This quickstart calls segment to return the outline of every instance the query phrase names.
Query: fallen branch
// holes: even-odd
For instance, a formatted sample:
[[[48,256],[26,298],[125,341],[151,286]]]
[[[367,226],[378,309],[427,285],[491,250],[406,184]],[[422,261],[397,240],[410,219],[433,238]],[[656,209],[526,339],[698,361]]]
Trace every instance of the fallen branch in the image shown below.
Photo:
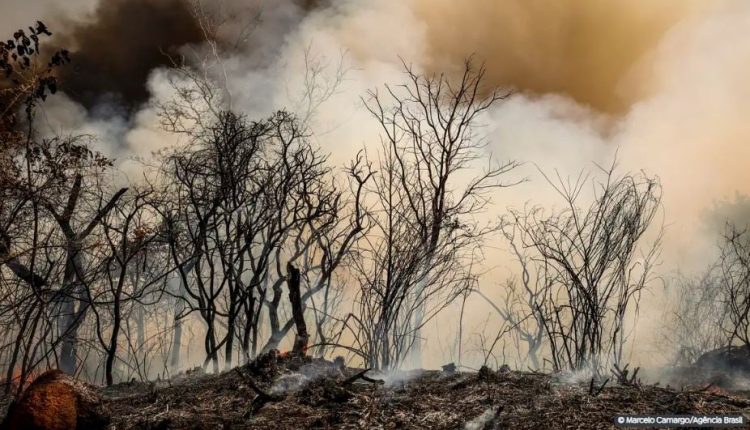
[[[265,405],[270,402],[277,402],[283,400],[286,396],[268,393],[262,389],[248,376],[241,371],[239,367],[234,369],[253,391],[255,391],[257,395],[253,400],[249,411],[244,415],[247,417],[255,414]]]
[[[629,365],[627,363],[621,370],[616,363],[611,371],[613,375],[617,380],[618,384],[624,386],[637,387],[641,387],[641,381],[636,377],[641,367],[636,367],[631,375],[629,375],[630,370],[628,369]]]
[[[384,384],[384,381],[367,377],[366,374],[368,371],[373,370],[370,368],[366,368],[350,377],[340,383],[341,386],[346,386],[351,384],[359,379],[375,384]]]
[[[601,386],[597,387],[595,385],[595,378],[592,378],[590,382],[589,391],[589,395],[596,397],[602,392],[609,381],[609,378],[606,379]]]

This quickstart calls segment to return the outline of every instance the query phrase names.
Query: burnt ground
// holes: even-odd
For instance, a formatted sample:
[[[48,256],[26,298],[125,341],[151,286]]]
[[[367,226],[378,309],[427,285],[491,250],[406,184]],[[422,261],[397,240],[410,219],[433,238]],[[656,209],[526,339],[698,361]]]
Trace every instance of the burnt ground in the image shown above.
[[[482,371],[478,373],[446,373],[435,371],[405,373],[383,385],[374,372],[367,372],[369,381],[351,377],[359,372],[355,369],[343,368],[324,360],[299,357],[278,358],[274,356],[234,371],[212,376],[196,372],[153,384],[127,383],[103,389],[102,393],[112,412],[112,429],[424,429],[601,429],[612,428],[615,414],[656,413],[692,414],[742,413],[750,416],[750,401],[712,386],[705,389],[679,390],[655,386],[620,386],[607,384],[601,391],[588,383],[574,384],[561,383],[555,376],[534,373]]]

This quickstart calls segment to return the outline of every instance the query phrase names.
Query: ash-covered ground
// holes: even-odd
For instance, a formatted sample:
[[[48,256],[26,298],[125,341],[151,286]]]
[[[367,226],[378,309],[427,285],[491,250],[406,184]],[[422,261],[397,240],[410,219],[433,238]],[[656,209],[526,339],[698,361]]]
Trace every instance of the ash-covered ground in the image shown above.
[[[597,429],[614,428],[614,417],[619,414],[661,413],[684,414],[750,414],[750,400],[742,393],[727,390],[694,377],[695,385],[676,388],[640,384],[636,381],[627,384],[588,382],[572,383],[562,376],[504,370],[496,371],[484,368],[478,372],[417,371],[386,375],[349,368],[321,359],[269,354],[248,365],[219,375],[210,375],[197,371],[154,383],[126,383],[103,389],[102,394],[112,414],[111,428],[119,430],[152,429],[508,429]]]

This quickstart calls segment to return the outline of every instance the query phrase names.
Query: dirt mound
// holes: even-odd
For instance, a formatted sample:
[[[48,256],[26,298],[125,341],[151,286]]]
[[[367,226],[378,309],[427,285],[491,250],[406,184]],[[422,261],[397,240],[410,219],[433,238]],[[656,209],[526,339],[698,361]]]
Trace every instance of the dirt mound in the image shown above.
[[[676,387],[698,388],[727,391],[738,393],[745,393],[750,392],[750,348],[742,347],[721,348],[702,354],[694,364],[667,369],[664,373],[666,382]]]
[[[743,374],[750,377],[750,348],[743,346],[739,347],[733,346],[728,348],[722,348],[711,351],[704,354],[696,361],[695,366],[702,369],[711,370],[719,370],[728,373]]]

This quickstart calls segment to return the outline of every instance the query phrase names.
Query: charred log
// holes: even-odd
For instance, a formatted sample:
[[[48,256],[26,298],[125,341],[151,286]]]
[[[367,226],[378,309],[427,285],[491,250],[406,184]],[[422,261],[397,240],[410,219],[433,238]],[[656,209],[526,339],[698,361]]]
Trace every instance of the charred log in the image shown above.
[[[252,378],[242,372],[239,368],[235,368],[235,370],[249,387],[256,393],[256,397],[252,401],[250,408],[244,415],[247,417],[254,415],[268,403],[281,401],[286,397],[282,395],[272,394],[259,387]]]
[[[32,383],[19,399],[10,406],[7,416],[1,428],[5,430],[66,430],[79,429],[94,430],[105,429],[109,422],[109,414],[97,393],[89,386],[58,370],[52,370],[43,374]]]
[[[366,368],[341,382],[340,385],[345,386],[350,385],[356,381],[360,379],[370,383],[377,384],[384,384],[384,381],[367,377],[366,373],[373,369]]]

